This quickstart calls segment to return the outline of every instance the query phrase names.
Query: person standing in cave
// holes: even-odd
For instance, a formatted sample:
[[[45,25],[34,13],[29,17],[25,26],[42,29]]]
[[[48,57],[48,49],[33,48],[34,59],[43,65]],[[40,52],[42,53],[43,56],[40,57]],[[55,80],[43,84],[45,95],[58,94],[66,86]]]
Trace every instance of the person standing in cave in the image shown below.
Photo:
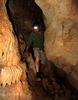
[[[44,32],[41,31],[39,25],[34,25],[33,27],[33,31],[30,35],[27,43],[26,53],[31,45],[33,48],[35,60],[36,74],[36,75],[38,79],[38,80],[42,78],[43,76],[43,75],[39,70],[40,65],[39,67],[40,63],[43,65],[45,64],[46,59],[44,51]]]

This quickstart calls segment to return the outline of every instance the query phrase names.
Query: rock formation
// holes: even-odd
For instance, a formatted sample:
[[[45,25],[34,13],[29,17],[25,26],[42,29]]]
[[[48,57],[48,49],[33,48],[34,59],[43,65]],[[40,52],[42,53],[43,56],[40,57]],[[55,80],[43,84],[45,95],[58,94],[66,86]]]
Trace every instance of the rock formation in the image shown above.
[[[20,57],[18,49],[18,43],[11,24],[9,20],[8,21],[8,17],[5,5],[6,4],[6,0],[0,0],[0,85],[3,85],[1,86],[3,87],[0,86],[0,100],[19,100],[20,97],[20,100],[30,100],[31,98],[30,91],[29,91],[27,82],[24,80],[26,80],[26,76],[25,74],[26,68],[25,64],[24,64],[20,61]]]
[[[36,2],[40,7],[42,9],[45,16],[46,31],[45,32],[45,48],[46,54],[48,59],[54,62],[58,67],[59,68],[60,68],[66,72],[68,80],[69,80],[72,85],[78,89],[78,46],[77,48],[78,44],[78,1],[76,0],[45,0],[45,3],[44,0],[35,0]]]

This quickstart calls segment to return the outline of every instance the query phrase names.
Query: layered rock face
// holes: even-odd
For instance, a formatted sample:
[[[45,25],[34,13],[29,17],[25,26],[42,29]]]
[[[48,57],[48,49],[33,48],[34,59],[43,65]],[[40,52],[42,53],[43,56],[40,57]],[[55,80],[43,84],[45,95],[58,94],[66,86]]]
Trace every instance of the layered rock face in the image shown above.
[[[56,65],[67,73],[67,77],[70,81],[72,85],[78,89],[78,76],[77,78],[78,74],[78,4],[77,0],[45,0],[45,2],[42,0],[36,0],[36,3],[40,6],[44,13],[45,17],[46,30],[45,33],[45,44],[44,42],[46,54],[48,59],[54,62]]]
[[[0,86],[0,96],[0,100],[4,100],[2,99],[7,100],[5,99],[10,100],[19,100],[19,96],[20,98],[20,100],[26,100],[26,98],[28,98],[27,100],[30,100],[31,96],[30,95],[30,91],[29,91],[27,82],[25,81],[26,79],[25,71],[26,66],[20,61],[20,57],[18,49],[18,43],[16,37],[14,35],[13,29],[11,23],[9,22],[7,13],[5,5],[6,4],[6,0],[0,0],[0,85],[5,86],[6,87],[2,87]],[[21,81],[23,82],[20,82]]]

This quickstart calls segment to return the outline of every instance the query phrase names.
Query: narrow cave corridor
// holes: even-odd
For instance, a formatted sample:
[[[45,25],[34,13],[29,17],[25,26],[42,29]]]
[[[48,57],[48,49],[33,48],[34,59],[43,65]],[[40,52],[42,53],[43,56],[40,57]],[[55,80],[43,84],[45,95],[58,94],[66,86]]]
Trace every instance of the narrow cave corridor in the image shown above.
[[[34,0],[20,0],[20,3],[19,0],[14,1],[12,0],[7,0],[7,1],[6,5],[9,16],[10,19],[13,25],[15,32],[18,38],[19,33],[20,34],[22,34],[26,43],[27,40],[29,35],[32,30],[32,26],[35,24],[37,24],[41,27],[43,31],[45,31],[45,27],[44,20],[43,21],[44,17],[43,12],[42,11],[39,7],[35,2]]]
[[[44,100],[42,99],[49,100],[78,100],[78,92],[69,82],[67,78],[67,75],[65,71],[60,68],[57,67],[57,63],[55,63],[47,58],[46,62],[45,67],[41,68],[41,70],[44,74],[45,76],[40,82],[36,81],[35,72],[35,65],[33,57],[33,53],[32,46],[29,51],[30,53],[31,51],[30,55],[26,55],[25,50],[27,46],[27,42],[30,34],[32,31],[32,26],[36,24],[38,24],[39,25],[41,29],[44,33],[45,35],[46,27],[46,22],[45,24],[46,15],[44,15],[43,10],[36,4],[35,0],[20,0],[20,3],[19,0],[7,0],[6,5],[8,16],[9,21],[11,22],[13,28],[13,32],[12,33],[18,41],[18,46],[19,52],[21,56],[21,61],[25,63],[25,66],[23,67],[27,67],[25,71],[27,72],[25,74],[27,78],[24,80],[23,79],[23,83],[21,79],[20,78],[20,83],[13,83],[17,85],[12,86],[14,85],[12,84],[11,86],[13,87],[7,86],[3,88],[1,86],[0,89],[4,91],[3,93],[4,93],[6,89],[7,91],[9,87],[10,88],[9,92],[11,91],[13,93],[12,90],[13,88],[14,89],[16,94],[18,90],[19,91],[16,97],[17,97],[16,99],[13,95],[13,94],[11,94],[13,98],[10,97],[10,94],[9,97],[11,98],[7,99],[0,98],[0,100]],[[32,94],[30,96],[29,94],[27,98],[27,93],[30,94],[28,93]],[[26,82],[27,84],[24,83],[24,81]],[[56,62],[58,61],[56,58]],[[55,25],[54,28],[56,27]],[[21,86],[20,84],[21,82]],[[1,94],[1,90],[0,92]],[[22,97],[21,95],[22,93]],[[8,93],[7,94],[8,96]]]
[[[45,31],[44,16],[42,11],[38,5],[36,4],[34,0],[20,0],[20,2],[17,0],[15,1],[11,0],[7,0],[6,4],[7,10],[9,17],[10,20],[13,26],[15,33],[16,37],[17,35],[18,41],[19,42],[22,40],[18,38],[21,37],[25,43],[24,42],[25,46],[24,48],[25,50],[26,46],[29,36],[33,29],[33,25],[38,24],[40,26],[41,30],[42,31],[44,32]],[[32,48],[30,48],[30,50],[33,54]],[[20,46],[20,43],[19,44]]]

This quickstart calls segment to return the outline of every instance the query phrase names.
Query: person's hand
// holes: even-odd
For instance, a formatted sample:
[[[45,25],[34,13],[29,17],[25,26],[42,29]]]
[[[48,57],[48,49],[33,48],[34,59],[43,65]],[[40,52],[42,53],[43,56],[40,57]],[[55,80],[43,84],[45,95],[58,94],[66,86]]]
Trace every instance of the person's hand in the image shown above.
[[[26,50],[26,54],[29,55],[29,52],[28,51],[29,47],[27,45]]]
[[[25,52],[26,50],[26,54],[28,51],[28,47],[27,45]]]

